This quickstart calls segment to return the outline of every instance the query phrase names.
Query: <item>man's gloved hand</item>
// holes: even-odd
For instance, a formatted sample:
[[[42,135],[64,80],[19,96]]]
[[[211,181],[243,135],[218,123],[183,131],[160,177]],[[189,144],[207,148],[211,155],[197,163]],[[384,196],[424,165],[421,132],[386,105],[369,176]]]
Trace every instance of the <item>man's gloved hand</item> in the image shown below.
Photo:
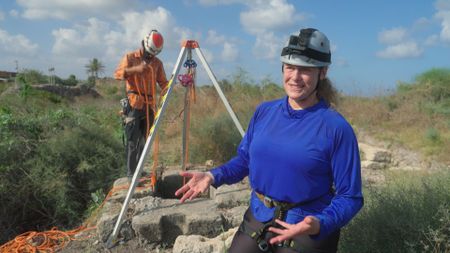
[[[142,60],[141,64],[127,68],[125,70],[125,74],[128,75],[142,74],[143,72],[148,71],[149,67],[150,68],[148,64],[143,61]]]

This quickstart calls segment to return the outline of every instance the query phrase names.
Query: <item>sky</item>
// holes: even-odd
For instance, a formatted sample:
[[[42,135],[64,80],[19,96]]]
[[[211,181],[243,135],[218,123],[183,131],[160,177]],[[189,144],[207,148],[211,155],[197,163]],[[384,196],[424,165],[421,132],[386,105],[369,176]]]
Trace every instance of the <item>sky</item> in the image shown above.
[[[103,76],[110,77],[125,53],[139,48],[142,38],[152,29],[158,29],[164,37],[164,49],[158,57],[164,62],[166,74],[170,77],[181,48],[181,42],[186,39],[196,40],[217,79],[232,78],[241,68],[254,84],[268,78],[280,85],[282,81],[280,54],[290,35],[298,33],[301,28],[313,27],[325,33],[331,42],[332,62],[328,75],[338,90],[346,94],[365,95],[379,95],[394,89],[398,82],[412,82],[417,75],[432,68],[450,68],[450,0],[384,0],[372,1],[350,0],[333,1],[291,0],[190,0],[171,1],[151,0],[0,0],[0,70],[9,71],[36,69],[47,75],[50,68],[54,68],[56,75],[66,78],[72,73],[79,79],[87,79],[85,65],[93,58],[99,59],[106,67]],[[211,84],[198,58],[194,57],[198,64],[197,84]]]

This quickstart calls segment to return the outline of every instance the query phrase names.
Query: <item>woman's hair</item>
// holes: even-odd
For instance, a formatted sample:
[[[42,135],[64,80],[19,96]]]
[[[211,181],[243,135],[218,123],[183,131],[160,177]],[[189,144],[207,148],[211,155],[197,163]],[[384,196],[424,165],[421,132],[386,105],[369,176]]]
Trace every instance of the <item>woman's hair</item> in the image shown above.
[[[317,94],[318,98],[323,99],[332,107],[336,107],[338,103],[338,93],[337,91],[330,80],[327,77],[319,81],[317,89]]]

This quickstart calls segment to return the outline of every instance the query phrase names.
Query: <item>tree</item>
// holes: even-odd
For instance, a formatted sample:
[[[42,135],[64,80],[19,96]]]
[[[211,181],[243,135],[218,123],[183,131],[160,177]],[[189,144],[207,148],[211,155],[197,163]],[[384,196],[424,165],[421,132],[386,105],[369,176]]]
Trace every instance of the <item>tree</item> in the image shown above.
[[[98,77],[98,75],[104,72],[105,67],[97,58],[93,58],[93,59],[89,61],[89,64],[85,65],[86,70],[89,77],[93,77],[95,81]]]

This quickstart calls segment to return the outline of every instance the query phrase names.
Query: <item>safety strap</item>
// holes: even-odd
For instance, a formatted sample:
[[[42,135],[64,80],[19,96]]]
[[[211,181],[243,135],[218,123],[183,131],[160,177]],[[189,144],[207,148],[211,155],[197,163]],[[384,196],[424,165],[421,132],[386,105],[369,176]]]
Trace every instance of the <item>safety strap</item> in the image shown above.
[[[152,98],[152,95],[150,94],[144,95],[146,94],[141,94],[138,92],[134,90],[129,90],[128,89],[127,94],[137,94],[135,95],[144,96],[142,97],[146,96],[150,98]]]
[[[256,241],[258,248],[262,251],[268,253],[273,253],[273,246],[269,242],[264,239],[265,235],[267,232],[269,227],[274,226],[274,219],[268,222],[264,223],[263,227],[255,231],[244,218],[243,224],[242,222],[238,229],[238,230],[243,233],[249,236]],[[305,249],[295,241],[291,239],[283,241],[282,243],[276,245],[276,247],[290,248],[298,252],[303,252]]]
[[[272,252],[271,246],[264,238],[265,234],[267,233],[267,229],[271,226],[272,226],[271,222],[264,223],[264,226],[258,230],[255,230],[249,226],[248,221],[244,220],[239,227],[238,230],[243,233],[249,236],[254,240],[255,240],[258,246],[258,247],[261,251],[269,253]]]
[[[281,56],[296,54],[297,55],[302,55],[307,57],[313,59],[323,62],[330,62],[331,60],[331,54],[329,53],[325,53],[309,48],[302,49],[304,50],[289,47],[285,47],[282,51]]]
[[[298,206],[304,205],[311,202],[317,200],[323,196],[320,196],[311,200],[296,203],[292,203],[273,200],[273,199],[258,192],[254,191],[256,195],[263,203],[266,207],[271,208],[275,208],[273,217],[271,221],[264,223],[264,225],[261,229],[257,230],[252,229],[244,218],[244,221],[239,228],[240,231],[246,234],[256,241],[257,244],[261,251],[269,253],[272,252],[272,247],[264,238],[268,228],[271,227],[280,227],[275,221],[276,219],[284,221],[286,217],[288,210]],[[281,247],[291,248],[298,252],[304,250],[300,245],[293,240],[289,239],[284,241],[276,246]]]

